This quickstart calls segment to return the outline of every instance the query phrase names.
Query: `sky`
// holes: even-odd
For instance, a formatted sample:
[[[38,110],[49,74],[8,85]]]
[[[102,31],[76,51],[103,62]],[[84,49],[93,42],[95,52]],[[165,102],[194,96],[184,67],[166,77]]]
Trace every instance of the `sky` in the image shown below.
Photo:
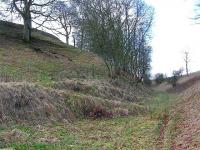
[[[164,73],[170,75],[173,70],[177,70],[180,68],[185,68],[184,57],[184,51],[188,51],[189,53],[190,60],[189,64],[189,68],[190,72],[200,71],[200,24],[196,24],[193,19],[195,15],[196,5],[196,0],[146,0],[149,4],[153,6],[155,10],[154,24],[152,30],[152,39],[151,44],[153,48],[152,61],[152,74],[160,73]]]

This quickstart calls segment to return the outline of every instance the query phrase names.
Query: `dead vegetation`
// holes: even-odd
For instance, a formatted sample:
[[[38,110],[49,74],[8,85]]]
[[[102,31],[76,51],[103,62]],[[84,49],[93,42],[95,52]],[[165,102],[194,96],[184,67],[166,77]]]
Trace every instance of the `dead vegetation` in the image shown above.
[[[55,83],[54,86],[55,89],[63,90],[64,89],[70,90],[81,93],[94,96],[95,97],[99,97],[103,99],[107,99],[117,101],[137,102],[140,102],[145,96],[149,96],[150,95],[150,91],[149,89],[144,87],[144,86],[139,87],[132,86],[129,84],[128,83],[126,84],[119,81],[99,80],[86,80],[66,79],[66,80],[59,82]]]
[[[0,97],[0,119],[1,123],[5,123],[12,122],[22,124],[24,123],[39,124],[52,121],[72,121],[78,118],[90,118],[94,119],[99,118],[111,118],[121,116],[135,115],[146,112],[145,108],[138,103],[146,96],[149,96],[149,91],[141,86],[136,87],[126,83],[115,81],[109,81],[105,65],[101,59],[91,52],[82,52],[73,47],[67,46],[55,37],[47,33],[37,30],[33,30],[32,43],[26,44],[19,38],[22,34],[22,26],[16,24],[0,21]]]
[[[199,137],[200,133],[200,119],[199,121],[200,115],[199,117],[200,104],[199,100],[200,96],[199,92],[200,90],[199,81],[197,81],[191,85],[185,90],[181,93],[179,97],[179,101],[176,105],[173,110],[173,116],[178,116],[178,118],[174,127],[174,130],[175,136],[173,136],[171,144],[171,150],[180,150],[184,149],[191,150],[198,150],[200,147]],[[196,80],[196,79],[197,78],[193,79]]]
[[[2,123],[13,122],[22,123],[26,122],[37,123],[44,123],[50,120],[55,121],[67,119],[69,119],[69,111],[59,93],[45,89],[41,87],[32,84],[24,83],[13,83],[9,82],[11,83],[1,83],[0,86],[0,120]]]
[[[6,83],[0,83],[0,119],[1,123],[6,123],[13,122],[21,124],[26,123],[42,124],[46,122],[53,121],[72,121],[77,118],[111,118],[121,116],[136,115],[144,113],[146,111],[144,107],[138,104],[136,104],[134,100],[132,101],[124,99],[124,97],[120,96],[119,90],[116,86],[116,91],[112,86],[113,90],[109,95],[105,90],[101,90],[97,91],[98,95],[94,92],[93,86],[89,86],[82,83],[72,84],[73,82],[67,86],[69,89],[50,89],[44,88],[40,86],[35,85],[24,82],[8,82]],[[102,98],[108,96],[106,99]]]

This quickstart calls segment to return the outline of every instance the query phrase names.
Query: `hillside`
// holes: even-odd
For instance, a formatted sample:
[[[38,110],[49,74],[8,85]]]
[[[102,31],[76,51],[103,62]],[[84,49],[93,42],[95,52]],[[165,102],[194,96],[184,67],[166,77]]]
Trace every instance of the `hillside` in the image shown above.
[[[15,24],[1,21],[0,24],[0,148],[9,148],[19,150],[77,150],[81,149],[86,150],[96,150],[100,149],[107,150],[125,149],[148,150],[159,150],[163,149],[178,150],[190,149],[192,150],[200,148],[199,138],[200,124],[199,120],[200,108],[200,73],[198,72],[180,78],[176,87],[172,88],[168,83],[163,83],[153,88],[145,86],[141,84],[136,85],[128,79],[120,78],[113,80],[108,77],[106,67],[103,61],[96,55],[90,52],[86,52],[65,44],[53,35],[34,29],[31,44],[26,44],[21,40],[22,32],[22,26]]]
[[[107,75],[107,71],[103,61],[97,56],[90,52],[81,51],[71,46],[67,46],[54,36],[38,30],[34,30],[31,44],[26,44],[21,40],[22,32],[22,26],[15,24],[1,21],[0,24],[0,120],[0,148],[11,147],[22,150],[24,149],[98,149],[103,146],[103,149],[128,148],[139,147],[137,148],[152,146],[156,140],[156,136],[153,141],[149,140],[153,134],[157,135],[155,128],[157,121],[156,117],[151,119],[147,112],[152,111],[152,114],[156,109],[154,104],[161,100],[158,98],[152,101],[153,105],[150,105],[151,98],[158,96],[152,93],[152,90],[142,85],[135,85],[130,81],[122,79],[111,80]],[[140,143],[137,138],[145,136],[142,132],[147,132],[150,134]],[[133,134],[136,136],[132,145]],[[166,96],[166,102],[170,98]],[[142,131],[137,129],[143,127]]]
[[[26,44],[21,40],[22,32],[22,26],[15,24],[1,21],[0,24],[0,148],[12,148],[18,150],[70,150],[68,149],[77,150],[81,149],[86,150],[95,150],[100,149],[107,150],[124,149],[149,150],[172,149],[170,150],[196,149],[200,148],[199,137],[199,110],[200,72],[193,73],[188,76],[182,76],[178,81],[177,87],[173,88],[167,83],[163,83],[153,88],[147,87],[141,84],[136,85],[134,82],[120,78],[113,80],[108,77],[106,67],[103,61],[96,55],[90,52],[80,51],[79,49],[66,45],[53,35],[34,29],[31,44]]]
[[[179,101],[176,107],[173,111],[174,116],[177,116],[178,118],[176,121],[176,127],[174,132],[176,133],[172,140],[173,141],[171,146],[173,150],[178,149],[198,150],[200,147],[200,143],[199,139],[200,135],[200,120],[199,122],[200,115],[199,117],[200,111],[200,101],[199,103],[200,95],[199,96],[200,88],[200,81],[198,80],[192,85],[181,93],[179,97]]]
[[[89,52],[82,52],[75,48],[71,46],[67,46],[60,41],[55,37],[47,33],[37,30],[33,30],[32,44],[24,44],[21,39],[22,35],[22,26],[6,22],[0,22],[0,49],[1,81],[18,81],[27,80],[30,82],[39,82],[37,83],[49,86],[54,81],[58,81],[67,78],[102,78],[100,77],[106,78],[106,69],[104,63],[97,57],[93,54]]]

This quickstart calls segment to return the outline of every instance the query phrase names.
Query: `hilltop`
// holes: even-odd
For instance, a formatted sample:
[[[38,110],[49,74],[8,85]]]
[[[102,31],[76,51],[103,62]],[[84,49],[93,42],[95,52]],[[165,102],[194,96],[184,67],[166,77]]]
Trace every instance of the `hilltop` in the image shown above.
[[[166,82],[164,82],[155,87],[155,90],[163,91],[167,92],[166,91],[175,93],[179,93],[183,92],[187,89],[191,87],[197,82],[200,80],[200,71],[196,72],[194,72],[188,75],[189,76],[185,75],[184,75],[180,77],[179,78],[177,82],[177,86],[174,88],[172,87],[170,83]]]

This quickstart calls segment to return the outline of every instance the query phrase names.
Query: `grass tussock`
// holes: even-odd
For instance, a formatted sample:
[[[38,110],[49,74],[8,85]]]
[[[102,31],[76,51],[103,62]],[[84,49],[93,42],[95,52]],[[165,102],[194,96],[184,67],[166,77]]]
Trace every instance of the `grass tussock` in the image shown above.
[[[83,118],[72,123],[53,122],[55,123],[33,126],[25,124],[20,124],[8,127],[1,126],[0,131],[0,140],[2,148],[11,147],[22,150],[31,149],[37,150],[42,149],[51,150],[60,148],[64,150],[73,149],[90,149],[92,150],[103,149],[159,149],[158,140],[160,136],[160,132],[162,127],[162,117],[160,117],[159,113],[166,114],[167,107],[173,102],[171,96],[168,96],[163,93],[155,93],[151,100],[145,100],[143,104],[141,105],[128,102],[116,101],[107,100],[86,95],[82,93],[71,91],[61,91],[57,90],[61,97],[65,97],[63,105],[67,106],[74,118]],[[96,117],[85,116],[84,112],[89,110],[93,111],[95,107],[106,112],[101,113],[112,112],[112,117],[108,116],[102,116],[101,119],[92,119]],[[168,129],[165,129],[166,136],[162,139],[162,144],[166,145],[171,135],[170,130],[168,133]],[[161,99],[164,95],[166,97],[165,102]],[[141,115],[131,116],[131,113],[135,115],[139,113]],[[154,117],[150,114],[158,114]],[[93,118],[91,119],[85,119],[87,118]]]
[[[6,83],[0,83],[0,121],[3,123],[9,122],[24,123],[34,123],[39,124],[51,121],[62,121],[66,120],[70,121],[76,118],[110,118],[122,116],[135,115],[142,114],[146,111],[145,107],[138,104],[132,103],[125,101],[115,101],[98,97],[93,96],[73,91],[65,90],[56,90],[44,88],[33,84],[29,84],[24,82],[20,83],[14,82],[10,82]]]
[[[57,82],[52,86],[56,89],[63,90],[71,90],[76,92],[81,93],[88,95],[93,95],[91,96],[98,97],[104,99],[108,99],[113,101],[132,102],[140,102],[145,97],[149,97],[150,95],[148,90],[148,92],[144,92],[144,89],[140,89],[135,87],[135,85],[126,84],[122,85],[121,86],[120,82],[117,83],[112,81],[106,80],[85,80],[87,79],[82,80],[70,79],[65,79],[65,80],[58,82]]]
[[[1,83],[0,86],[0,119],[1,123],[11,122],[22,123],[44,123],[48,121],[56,121],[60,120],[69,119],[69,112],[68,108],[64,105],[64,102],[57,92],[51,91],[35,85],[26,83]]]
[[[116,117],[133,115],[144,114],[146,111],[145,107],[142,106],[134,103],[129,103],[117,101],[113,101],[109,100],[86,95],[74,93],[66,102],[66,104],[73,113],[79,118],[111,118]]]

